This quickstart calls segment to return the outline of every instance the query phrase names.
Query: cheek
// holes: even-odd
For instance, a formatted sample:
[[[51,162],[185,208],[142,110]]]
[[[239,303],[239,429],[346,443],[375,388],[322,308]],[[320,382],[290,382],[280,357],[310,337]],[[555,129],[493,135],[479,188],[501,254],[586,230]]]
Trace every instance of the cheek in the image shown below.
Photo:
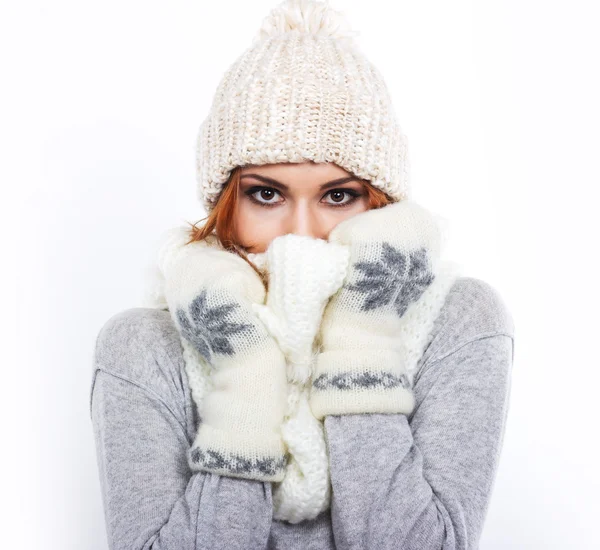
[[[267,212],[248,206],[240,205],[236,210],[235,222],[237,229],[237,237],[240,245],[247,249],[251,253],[258,253],[266,251],[270,242],[276,237],[285,233],[283,225],[277,216],[271,215]]]

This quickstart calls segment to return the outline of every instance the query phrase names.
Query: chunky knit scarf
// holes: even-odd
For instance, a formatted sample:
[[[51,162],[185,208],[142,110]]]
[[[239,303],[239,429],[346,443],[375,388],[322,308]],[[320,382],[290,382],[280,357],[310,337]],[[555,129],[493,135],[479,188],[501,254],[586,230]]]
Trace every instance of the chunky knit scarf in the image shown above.
[[[295,523],[313,518],[330,507],[331,489],[327,452],[323,424],[312,415],[308,397],[316,351],[306,344],[307,339],[311,342],[318,329],[324,298],[333,295],[343,283],[349,257],[342,253],[315,246],[315,238],[288,236],[276,240],[265,254],[249,254],[249,259],[269,277],[269,291],[265,305],[257,307],[257,313],[280,344],[288,361],[288,410],[282,428],[282,435],[289,452],[285,477],[282,482],[273,483],[274,519]],[[440,311],[449,290],[461,271],[458,264],[445,260],[439,261],[433,282],[411,308],[402,329],[403,353],[408,386],[412,388],[419,361],[429,341],[434,322]],[[168,310],[164,294],[164,279],[160,265],[170,250],[190,240],[186,226],[179,226],[165,232],[159,242],[159,261],[146,272],[148,277],[143,306]],[[193,398],[198,405],[211,388],[210,368],[182,336],[183,356]],[[445,249],[447,223],[445,218],[432,214],[439,224]],[[295,315],[296,305],[299,301],[303,302],[302,315]],[[306,307],[306,303],[314,303],[314,308]],[[296,261],[288,261],[291,255]]]

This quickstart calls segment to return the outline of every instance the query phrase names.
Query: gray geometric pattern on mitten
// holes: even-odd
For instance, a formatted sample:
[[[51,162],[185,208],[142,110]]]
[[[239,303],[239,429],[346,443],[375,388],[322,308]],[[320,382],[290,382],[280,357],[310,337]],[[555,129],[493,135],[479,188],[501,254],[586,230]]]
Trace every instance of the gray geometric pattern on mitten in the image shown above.
[[[282,470],[287,465],[287,455],[279,459],[270,458],[250,460],[239,455],[233,454],[226,457],[222,453],[212,450],[203,450],[195,446],[190,452],[190,456],[191,460],[194,465],[214,469],[225,470],[232,473],[246,475],[250,475],[273,476]]]
[[[231,303],[210,308],[207,304],[207,292],[204,288],[189,306],[189,315],[181,308],[177,309],[176,315],[182,334],[209,364],[212,364],[213,354],[234,355],[235,349],[230,339],[233,335],[252,332],[257,329],[250,323],[240,323],[228,321],[226,317],[240,305],[236,303]]]
[[[325,390],[332,389],[345,390],[368,389],[377,387],[390,388],[401,386],[407,389],[411,388],[408,377],[403,372],[399,375],[393,374],[389,372],[368,372],[360,373],[346,372],[344,373],[332,374],[324,373],[318,376],[313,382],[313,388],[317,390]]]
[[[352,267],[361,272],[363,278],[354,284],[346,285],[345,290],[360,292],[366,296],[360,310],[366,311],[389,305],[393,306],[399,317],[402,317],[410,305],[418,299],[433,281],[435,277],[431,271],[427,249],[423,248],[405,253],[386,242],[382,242],[380,259],[370,262],[364,261],[355,263]]]

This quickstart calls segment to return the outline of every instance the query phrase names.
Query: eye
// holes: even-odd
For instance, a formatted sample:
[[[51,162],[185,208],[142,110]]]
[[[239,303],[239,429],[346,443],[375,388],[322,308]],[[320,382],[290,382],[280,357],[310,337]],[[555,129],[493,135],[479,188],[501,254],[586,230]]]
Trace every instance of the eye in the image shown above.
[[[346,206],[351,204],[361,196],[360,193],[352,189],[334,189],[330,191],[324,196],[331,196],[332,202],[326,201],[326,203],[332,206]]]
[[[249,196],[253,201],[261,205],[266,206],[271,206],[276,204],[282,201],[276,201],[272,199],[280,193],[277,190],[271,187],[253,187],[244,193]]]

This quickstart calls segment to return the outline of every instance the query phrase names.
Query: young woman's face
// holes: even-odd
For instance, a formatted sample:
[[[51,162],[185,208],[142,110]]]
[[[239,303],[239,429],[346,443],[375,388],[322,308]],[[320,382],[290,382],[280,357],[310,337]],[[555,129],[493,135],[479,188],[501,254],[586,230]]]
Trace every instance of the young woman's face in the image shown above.
[[[240,188],[235,210],[235,219],[238,241],[250,253],[264,252],[275,237],[291,233],[326,239],[330,231],[341,221],[368,209],[368,200],[363,182],[334,163],[321,163],[306,162],[272,164],[257,166],[244,166],[241,170]]]

